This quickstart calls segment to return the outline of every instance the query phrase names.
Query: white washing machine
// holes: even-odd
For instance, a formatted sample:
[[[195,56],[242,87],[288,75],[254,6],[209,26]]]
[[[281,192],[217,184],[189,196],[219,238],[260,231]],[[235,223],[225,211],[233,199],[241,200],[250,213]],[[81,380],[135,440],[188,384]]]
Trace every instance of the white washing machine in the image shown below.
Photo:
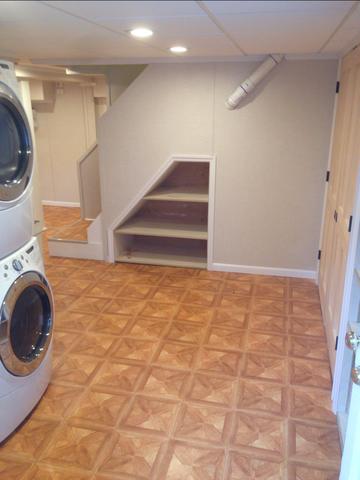
[[[11,62],[0,61],[0,231],[0,259],[17,250],[30,240],[32,233],[31,182],[33,167],[33,145],[31,131],[27,116],[22,104],[21,96],[13,65]]]
[[[52,332],[54,316],[52,292],[44,274],[44,268],[41,253],[37,239],[33,237],[25,246],[15,253],[0,261],[0,396],[0,442],[10,435],[31,411],[40,399],[49,383],[51,372],[51,350]]]

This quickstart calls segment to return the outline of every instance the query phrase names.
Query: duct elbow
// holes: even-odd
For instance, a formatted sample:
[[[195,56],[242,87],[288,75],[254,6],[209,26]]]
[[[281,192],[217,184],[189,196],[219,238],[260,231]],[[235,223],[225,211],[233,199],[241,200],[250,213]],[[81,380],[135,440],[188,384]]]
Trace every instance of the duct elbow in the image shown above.
[[[250,76],[250,77],[241,84],[229,97],[225,103],[228,109],[232,110],[236,108],[244,97],[252,91],[253,91],[258,84],[280,63],[284,57],[283,55],[269,55],[267,59],[263,62],[260,65]]]

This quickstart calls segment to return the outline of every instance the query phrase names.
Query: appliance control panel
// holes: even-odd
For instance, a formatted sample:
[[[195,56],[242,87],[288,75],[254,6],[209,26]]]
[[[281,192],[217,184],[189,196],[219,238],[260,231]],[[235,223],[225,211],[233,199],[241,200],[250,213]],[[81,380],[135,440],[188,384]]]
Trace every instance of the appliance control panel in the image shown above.
[[[6,280],[13,281],[24,271],[28,271],[33,269],[38,270],[42,263],[40,249],[36,238],[32,238],[23,248],[9,256],[1,260],[0,261],[0,282]]]

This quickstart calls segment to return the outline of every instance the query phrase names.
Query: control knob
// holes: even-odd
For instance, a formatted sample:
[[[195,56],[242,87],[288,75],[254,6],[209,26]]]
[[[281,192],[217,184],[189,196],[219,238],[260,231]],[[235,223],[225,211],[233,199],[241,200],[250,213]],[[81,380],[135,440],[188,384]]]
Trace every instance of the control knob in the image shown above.
[[[12,263],[13,268],[18,272],[22,270],[23,268],[23,266],[20,260],[16,259],[14,259]]]

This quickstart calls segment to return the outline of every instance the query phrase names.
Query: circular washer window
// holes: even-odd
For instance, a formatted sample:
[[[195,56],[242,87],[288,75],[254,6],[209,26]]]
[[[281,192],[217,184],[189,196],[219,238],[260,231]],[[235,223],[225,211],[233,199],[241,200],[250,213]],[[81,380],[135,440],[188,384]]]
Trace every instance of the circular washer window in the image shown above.
[[[53,317],[53,304],[51,292],[48,284],[43,276],[35,272],[27,272],[19,277],[11,286],[2,304],[0,320],[0,357],[4,365],[11,374],[22,376],[30,374],[38,367],[45,355],[50,343],[52,331]]]
[[[25,190],[29,182],[31,176],[33,160],[32,142],[30,129],[25,112],[21,104],[11,89],[0,81],[0,201],[11,201],[20,197]]]

